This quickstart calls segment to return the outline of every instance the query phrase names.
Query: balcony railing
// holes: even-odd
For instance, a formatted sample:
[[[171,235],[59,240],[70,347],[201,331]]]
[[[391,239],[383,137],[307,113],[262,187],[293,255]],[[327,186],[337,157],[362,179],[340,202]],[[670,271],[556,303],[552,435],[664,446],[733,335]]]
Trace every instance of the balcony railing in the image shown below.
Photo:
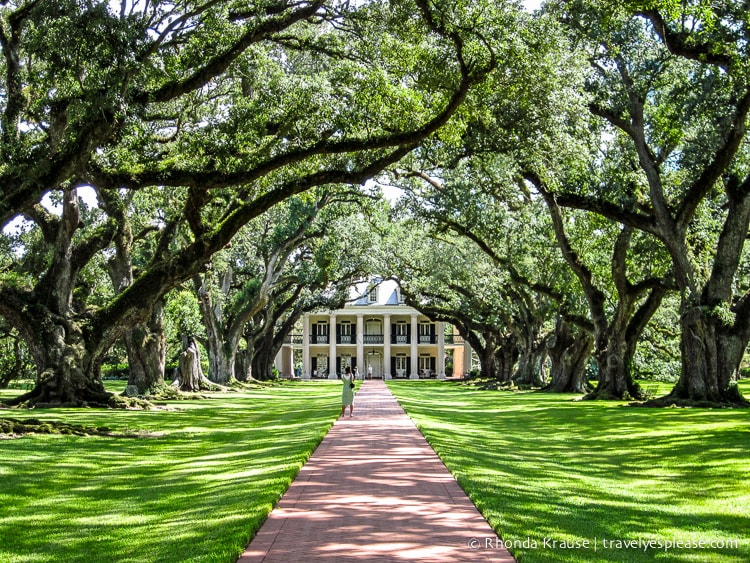
[[[384,334],[368,334],[363,336],[363,344],[384,344]],[[459,335],[452,335],[448,334],[444,336],[444,344],[449,345],[463,345],[465,341],[463,337]],[[411,343],[411,337],[408,335],[395,335],[391,334],[391,344],[400,345],[407,345]],[[337,344],[356,344],[357,339],[356,335],[337,335],[336,340]],[[310,344],[329,344],[330,340],[329,335],[310,335]],[[437,336],[431,335],[418,335],[418,344],[437,344]],[[292,334],[285,337],[285,343],[299,345],[303,344],[303,336],[299,334]]]
[[[363,342],[365,345],[370,344],[384,344],[384,334],[364,334],[363,337]]]

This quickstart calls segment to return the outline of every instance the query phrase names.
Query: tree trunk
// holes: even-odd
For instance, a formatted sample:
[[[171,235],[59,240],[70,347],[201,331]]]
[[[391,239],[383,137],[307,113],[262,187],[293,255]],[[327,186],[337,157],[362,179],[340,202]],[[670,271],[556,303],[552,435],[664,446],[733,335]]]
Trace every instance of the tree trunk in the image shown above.
[[[148,323],[140,323],[126,333],[125,340],[128,355],[129,371],[128,385],[137,386],[139,394],[144,394],[158,385],[164,382],[164,374],[166,362],[166,342],[163,323],[163,301],[160,301],[153,310]]]
[[[607,346],[602,350],[597,351],[596,360],[599,373],[599,381],[595,391],[585,398],[618,400],[632,398],[641,398],[642,393],[633,380],[631,371],[632,365],[632,358],[627,355],[628,346],[625,340],[625,330],[612,331],[607,341]]]
[[[540,387],[544,385],[543,370],[543,364],[546,353],[546,348],[544,343],[535,342],[536,333],[529,335],[523,347],[519,352],[517,367],[512,379],[515,384],[520,385],[536,387]]]
[[[251,364],[251,371],[255,379],[262,380],[271,380],[273,371],[275,357],[278,350],[274,345],[274,323],[269,320],[266,314],[261,314],[256,316],[253,323],[249,324],[245,333],[245,339],[250,344],[247,348],[253,350],[250,360]]]
[[[692,306],[683,311],[681,318],[681,339],[680,344],[682,359],[680,378],[668,398],[701,403],[748,405],[736,385],[743,355],[748,343],[746,331],[735,331],[723,325],[721,320],[707,314],[704,307]]]
[[[208,350],[208,379],[219,384],[225,384],[235,379],[235,367],[238,345],[231,341],[225,341],[216,337],[216,333],[210,332],[206,342]]]
[[[547,346],[545,341],[540,342],[538,347],[539,351],[536,356],[536,360],[538,364],[538,368],[537,369],[539,381],[538,386],[543,387],[547,385],[548,380],[547,363],[546,361],[548,354]]]
[[[147,321],[138,322],[126,331],[123,338],[127,352],[129,373],[128,385],[136,387],[139,394],[144,394],[164,381],[164,373],[166,361],[166,342],[163,323],[163,299],[159,299],[155,304]],[[107,262],[107,270],[115,292],[118,295],[132,285],[134,279],[132,257],[133,236],[130,223],[126,216],[125,207],[131,198],[124,200],[101,190],[100,195],[105,208],[112,216],[117,218],[119,226],[114,238],[115,253]]]
[[[480,375],[485,378],[498,379],[498,368],[496,360],[496,351],[493,346],[492,348],[485,346],[477,351],[477,355],[480,363]]]
[[[235,359],[234,376],[237,381],[244,382],[249,381],[251,372],[250,360],[246,350],[238,350]]]
[[[525,348],[520,351],[516,369],[512,377],[513,383],[517,385],[531,385],[531,381],[533,366],[532,352],[527,348]]]
[[[750,223],[750,175],[740,184],[736,179],[727,182],[727,191],[729,208],[722,232],[719,238],[710,278],[701,295],[684,287],[681,320],[681,354],[682,366],[680,378],[669,397],[682,400],[748,406],[748,402],[743,397],[736,384],[742,359],[750,338],[750,292],[746,291],[739,299],[735,299],[736,277],[741,256],[745,247]]]
[[[272,375],[275,355],[270,353],[268,349],[264,347],[260,347],[256,352],[252,359],[252,364],[251,369],[256,379],[263,380],[268,380],[272,379]]]
[[[194,338],[190,338],[187,346],[181,355],[179,360],[180,372],[180,390],[193,392],[198,391],[203,387],[203,382],[205,378],[200,361],[200,353],[198,345]]]
[[[53,325],[50,318],[45,324],[40,323],[41,330],[35,334],[34,356],[38,372],[38,382],[33,390],[9,401],[8,405],[17,405],[26,404],[37,407],[60,406],[68,406],[72,407],[87,406],[104,407],[109,406],[113,395],[105,390],[100,375],[99,362],[93,361],[86,349],[82,335],[72,323],[65,326]]]
[[[570,334],[567,323],[558,321],[558,327],[553,338],[548,343],[548,353],[551,361],[550,376],[550,383],[544,390],[561,393],[583,393],[587,392],[586,366],[592,353],[593,337],[589,334],[585,334],[574,337]]]
[[[740,330],[736,322],[734,327],[727,328],[721,325],[717,331],[718,378],[719,388],[724,398],[733,403],[748,404],[739,391],[736,385],[740,378],[740,368],[750,340],[750,330]]]
[[[497,369],[496,378],[500,384],[509,384],[512,380],[516,363],[519,357],[519,350],[515,338],[510,336],[503,339],[502,344],[495,352]]]
[[[73,260],[74,252],[73,237],[79,225],[80,217],[76,189],[63,189],[62,211],[48,271],[40,280],[33,293],[7,292],[3,297],[0,311],[23,336],[34,359],[38,375],[37,384],[33,390],[10,401],[12,405],[27,404],[31,406],[108,406],[113,395],[105,391],[100,375],[100,362],[105,350],[88,329],[88,316],[78,314],[73,298],[73,290],[78,274],[79,261]]]
[[[213,375],[210,379],[218,383],[227,383],[234,379],[236,352],[232,349],[227,349],[228,345],[220,346],[218,350],[214,350],[213,356],[210,356],[209,369],[209,373]]]
[[[645,325],[657,309],[666,290],[664,280],[651,278],[636,284],[629,282],[627,274],[628,257],[634,228],[623,224],[616,238],[610,263],[612,278],[616,291],[616,307],[611,319],[607,317],[606,294],[595,285],[593,273],[572,248],[565,232],[561,211],[553,195],[543,191],[551,216],[556,236],[564,257],[582,285],[588,304],[593,325],[595,356],[599,373],[599,381],[596,389],[585,398],[592,399],[643,399],[643,393],[633,380],[631,370],[635,345]],[[642,294],[650,290],[649,295],[636,313],[634,312],[636,304]]]
[[[234,311],[235,316],[224,316],[223,303],[227,301],[234,270],[228,266],[222,278],[221,285],[218,289],[219,297],[215,303],[205,280],[200,276],[196,275],[193,279],[196,294],[198,298],[202,321],[206,331],[206,346],[208,353],[208,377],[211,381],[222,384],[235,380],[235,364],[240,337],[247,312]]]
[[[479,362],[479,376],[483,378],[497,379],[498,368],[496,360],[497,336],[494,332],[481,332],[478,330],[465,329],[464,337],[470,345],[476,356]]]
[[[253,358],[256,352],[253,341],[249,339],[247,333],[245,337],[246,342],[245,355],[248,368],[247,369],[247,376],[246,381],[252,381],[258,378],[255,376],[257,375],[253,368]]]
[[[589,398],[614,398],[619,399],[629,397],[640,400],[645,398],[643,391],[633,378],[632,367],[637,345],[646,326],[659,307],[668,290],[665,286],[659,285],[651,289],[648,296],[633,315],[634,302],[637,295],[633,292],[622,292],[615,318],[608,329],[606,350],[597,355],[597,362],[600,372],[599,385]]]

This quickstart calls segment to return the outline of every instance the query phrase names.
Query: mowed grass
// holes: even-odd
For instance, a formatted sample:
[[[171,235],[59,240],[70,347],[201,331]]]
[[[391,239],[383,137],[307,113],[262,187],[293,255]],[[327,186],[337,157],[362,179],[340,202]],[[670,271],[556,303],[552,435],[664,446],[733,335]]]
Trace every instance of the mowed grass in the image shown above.
[[[283,385],[246,392],[212,395],[210,399],[170,402],[171,411],[121,411],[69,409],[22,411],[0,410],[0,417],[51,419],[94,427],[107,426],[115,432],[145,433],[143,437],[110,437],[30,434],[19,438],[0,440],[0,563],[21,563],[114,561],[121,562],[232,562],[239,555],[336,418],[340,408],[340,384],[318,382]],[[20,391],[3,391],[0,398],[10,396]]]
[[[665,409],[629,408],[618,402],[577,401],[573,395],[480,391],[451,381],[388,382],[391,390],[500,537],[512,546],[518,562],[641,562],[650,561],[742,563],[750,561],[750,418],[749,410]],[[667,542],[687,542],[687,546],[666,548]],[[742,383],[743,393],[750,397],[750,384]]]

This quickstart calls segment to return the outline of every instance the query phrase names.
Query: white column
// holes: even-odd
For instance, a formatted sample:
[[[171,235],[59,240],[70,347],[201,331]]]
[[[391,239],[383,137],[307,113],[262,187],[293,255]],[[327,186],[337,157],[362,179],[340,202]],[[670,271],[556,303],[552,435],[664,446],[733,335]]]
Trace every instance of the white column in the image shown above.
[[[336,368],[336,315],[332,312],[330,315],[329,338],[329,344],[328,379],[337,379]]]
[[[445,343],[444,334],[444,322],[437,322],[437,371],[437,379],[445,379],[445,354],[444,347]]]
[[[362,379],[364,379],[366,371],[364,351],[364,322],[362,313],[358,313],[356,323],[356,346],[357,368]]]
[[[412,314],[411,317],[411,372],[410,379],[419,379],[418,366],[418,341],[419,337],[418,332],[418,321],[417,314]]]
[[[293,369],[291,360],[293,357],[293,349],[286,345],[284,345],[277,353],[274,360],[274,366],[278,371],[281,377],[285,378],[293,375]]]
[[[464,371],[463,375],[468,375],[471,369],[472,361],[472,355],[473,351],[468,341],[464,341],[464,359],[463,357],[464,364]]]
[[[392,379],[391,368],[391,314],[384,314],[383,320],[384,326],[384,358],[383,375],[384,379]]]
[[[311,379],[311,368],[310,345],[310,317],[309,313],[305,313],[303,318],[302,353],[303,358],[302,377],[304,379]]]

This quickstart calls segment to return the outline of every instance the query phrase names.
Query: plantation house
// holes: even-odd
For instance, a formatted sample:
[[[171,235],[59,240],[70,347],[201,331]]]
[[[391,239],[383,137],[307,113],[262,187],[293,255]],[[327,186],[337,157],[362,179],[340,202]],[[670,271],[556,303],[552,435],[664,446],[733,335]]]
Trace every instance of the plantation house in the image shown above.
[[[338,378],[347,366],[357,369],[360,378],[367,377],[388,379],[395,378],[441,378],[466,374],[471,351],[451,325],[430,320],[415,309],[404,304],[395,280],[375,280],[358,284],[352,291],[352,299],[342,309],[306,314],[301,323],[301,333],[289,335],[276,360],[276,366],[283,376],[297,375],[303,378]]]

